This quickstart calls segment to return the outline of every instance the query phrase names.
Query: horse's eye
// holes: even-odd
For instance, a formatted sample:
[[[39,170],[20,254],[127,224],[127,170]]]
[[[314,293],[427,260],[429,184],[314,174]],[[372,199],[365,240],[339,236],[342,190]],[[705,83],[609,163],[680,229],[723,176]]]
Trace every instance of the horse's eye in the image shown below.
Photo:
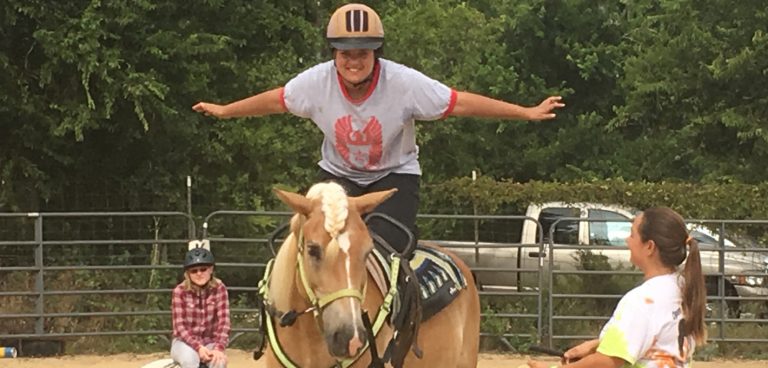
[[[309,244],[308,247],[307,251],[309,256],[319,261],[322,255],[322,251],[319,245],[315,244]]]

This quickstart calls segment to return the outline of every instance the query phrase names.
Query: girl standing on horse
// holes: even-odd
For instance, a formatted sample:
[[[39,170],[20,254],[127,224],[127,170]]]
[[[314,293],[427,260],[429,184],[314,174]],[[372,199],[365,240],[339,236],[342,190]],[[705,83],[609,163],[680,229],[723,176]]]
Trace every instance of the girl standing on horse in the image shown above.
[[[184,280],[173,289],[172,304],[173,340],[171,350],[171,358],[183,368],[198,368],[202,362],[210,368],[226,368],[227,359],[224,352],[229,342],[230,322],[228,294],[226,287],[218,278],[213,277],[215,263],[213,255],[210,251],[204,248],[193,248],[187,252],[184,265]]]
[[[670,208],[650,208],[635,218],[627,242],[631,256],[630,261],[644,273],[644,282],[629,292],[621,299],[608,323],[604,327],[599,338],[581,344],[567,351],[564,356],[564,361],[578,360],[562,367],[571,368],[586,367],[595,368],[642,367],[651,368],[674,367],[689,367],[695,346],[706,343],[707,333],[704,321],[706,297],[706,291],[701,266],[698,245],[688,234],[683,218]],[[547,368],[551,365],[531,360],[528,365],[533,368]],[[685,265],[681,272],[677,269],[684,261]]]
[[[319,180],[333,180],[342,185],[351,196],[397,188],[396,194],[374,211],[393,217],[414,232],[418,207],[421,169],[419,164],[414,122],[418,120],[434,120],[452,116],[476,116],[537,121],[555,118],[554,110],[564,106],[560,97],[549,97],[535,107],[524,107],[471,93],[457,91],[415,70],[381,57],[384,31],[379,15],[370,7],[360,4],[347,4],[336,10],[331,17],[327,29],[327,39],[333,52],[333,60],[319,64],[301,73],[285,85],[226,105],[201,102],[193,106],[194,111],[219,118],[258,116],[287,112],[312,120],[324,134]],[[384,220],[370,223],[371,228],[397,250],[402,251],[409,246],[406,235]]]

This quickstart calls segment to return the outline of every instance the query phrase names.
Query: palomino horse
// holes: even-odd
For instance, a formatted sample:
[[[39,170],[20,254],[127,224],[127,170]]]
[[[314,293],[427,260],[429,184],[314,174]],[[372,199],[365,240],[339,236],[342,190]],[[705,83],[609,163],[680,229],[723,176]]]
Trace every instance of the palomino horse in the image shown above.
[[[299,194],[276,190],[277,196],[294,210],[290,232],[283,243],[262,284],[266,286],[265,303],[271,311],[268,324],[271,334],[266,354],[267,367],[368,367],[372,361],[371,350],[383,352],[393,336],[392,325],[380,322],[380,329],[376,335],[374,349],[368,349],[370,325],[363,322],[376,320],[381,306],[385,301],[385,295],[375,287],[373,276],[366,270],[366,260],[372,252],[374,244],[361,215],[368,213],[393,194],[395,190],[371,193],[358,197],[348,197],[340,185],[333,183],[320,183],[313,186],[306,197]],[[449,255],[468,282],[456,295],[452,302],[421,324],[417,334],[421,358],[414,353],[417,348],[408,351],[404,363],[404,367],[475,367],[478,360],[480,312],[479,298],[469,268],[454,255]],[[275,322],[286,315],[285,311],[293,311],[291,320],[285,327]]]

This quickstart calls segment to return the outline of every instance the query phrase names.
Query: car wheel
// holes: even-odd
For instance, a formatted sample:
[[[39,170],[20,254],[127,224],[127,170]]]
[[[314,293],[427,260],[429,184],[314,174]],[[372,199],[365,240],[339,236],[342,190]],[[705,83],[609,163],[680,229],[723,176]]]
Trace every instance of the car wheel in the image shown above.
[[[741,313],[740,308],[740,304],[738,300],[726,300],[725,306],[725,310],[721,311],[723,305],[720,300],[709,300],[707,303],[707,318],[721,318],[721,316],[725,318],[739,318]],[[706,277],[706,284],[707,294],[709,297],[718,296],[718,290],[717,277]],[[729,282],[725,280],[725,297],[737,297],[739,296],[734,286]]]

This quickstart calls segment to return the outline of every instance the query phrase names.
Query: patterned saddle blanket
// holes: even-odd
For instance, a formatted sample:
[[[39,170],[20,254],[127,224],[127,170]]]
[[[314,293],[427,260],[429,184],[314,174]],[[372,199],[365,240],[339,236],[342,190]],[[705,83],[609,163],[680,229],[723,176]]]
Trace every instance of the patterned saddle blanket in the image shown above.
[[[419,244],[416,249],[409,263],[418,280],[420,290],[422,314],[421,322],[425,321],[436,314],[448,305],[458,296],[459,292],[467,286],[467,281],[456,264],[449,256],[438,249]],[[376,248],[373,253],[374,262],[369,258],[368,267],[381,291],[385,293],[389,290],[390,270],[390,264],[389,257]],[[396,311],[399,305],[394,305]]]

